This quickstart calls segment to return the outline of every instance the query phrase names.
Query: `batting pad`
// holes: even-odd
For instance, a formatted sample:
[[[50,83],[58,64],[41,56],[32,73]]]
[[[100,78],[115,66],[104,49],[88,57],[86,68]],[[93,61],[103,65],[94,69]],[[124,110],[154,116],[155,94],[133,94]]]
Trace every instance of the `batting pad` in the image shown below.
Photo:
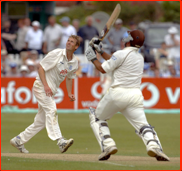
[[[162,151],[162,146],[156,132],[155,131],[151,126],[147,126],[141,131],[143,132],[138,133],[137,131],[136,134],[140,137],[141,137],[146,147],[147,152],[148,150],[148,149],[152,147],[155,148],[160,148]],[[140,129],[141,130],[143,127]]]
[[[101,151],[105,152],[104,151],[107,147],[114,146],[116,145],[114,141],[110,136],[110,132],[106,121],[104,121],[100,120],[96,121],[95,114],[95,109],[93,108],[89,108],[89,112],[90,112],[89,116],[90,120],[90,124],[96,138],[100,146],[101,150]]]

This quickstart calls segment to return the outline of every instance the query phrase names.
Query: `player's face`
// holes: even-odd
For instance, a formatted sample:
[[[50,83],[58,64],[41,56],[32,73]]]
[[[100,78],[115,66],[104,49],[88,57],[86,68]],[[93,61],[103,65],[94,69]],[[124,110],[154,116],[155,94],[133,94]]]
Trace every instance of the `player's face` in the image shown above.
[[[67,42],[66,45],[66,50],[69,50],[74,52],[78,47],[76,44],[76,40],[75,39],[70,37]]]

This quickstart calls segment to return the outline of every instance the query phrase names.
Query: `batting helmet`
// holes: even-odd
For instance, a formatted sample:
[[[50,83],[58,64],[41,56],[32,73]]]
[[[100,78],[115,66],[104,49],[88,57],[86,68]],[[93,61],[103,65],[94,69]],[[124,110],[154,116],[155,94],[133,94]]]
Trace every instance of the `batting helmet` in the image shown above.
[[[131,31],[127,31],[124,35],[122,41],[126,43],[129,42],[130,42],[131,46],[139,48],[143,45],[145,38],[145,37],[142,31],[138,30],[135,30]]]

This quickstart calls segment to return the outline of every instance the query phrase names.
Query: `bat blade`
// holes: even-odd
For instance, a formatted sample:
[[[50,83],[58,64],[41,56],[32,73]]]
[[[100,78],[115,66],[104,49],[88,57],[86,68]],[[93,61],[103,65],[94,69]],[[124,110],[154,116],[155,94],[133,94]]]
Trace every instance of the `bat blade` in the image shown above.
[[[101,42],[109,31],[112,26],[115,22],[119,15],[121,10],[121,8],[120,4],[117,4],[109,19],[106,24],[104,28],[101,32],[100,37],[99,35],[99,39]]]

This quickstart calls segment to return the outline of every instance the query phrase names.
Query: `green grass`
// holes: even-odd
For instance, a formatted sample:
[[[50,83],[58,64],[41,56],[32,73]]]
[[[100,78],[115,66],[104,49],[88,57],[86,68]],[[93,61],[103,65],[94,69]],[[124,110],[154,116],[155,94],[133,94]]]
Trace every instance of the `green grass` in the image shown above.
[[[59,114],[59,123],[63,136],[67,138],[74,138],[74,145],[64,154],[100,154],[100,148],[90,127],[88,114]],[[7,157],[2,157],[1,162],[1,170],[7,170],[11,169],[15,170],[28,169],[32,170],[36,169],[41,170],[78,170],[76,169],[85,170],[110,170],[108,169],[116,170],[120,170],[124,169],[131,170],[134,168],[123,167],[115,165],[111,165],[104,163],[94,162],[96,163],[88,162],[64,161],[21,158]],[[136,135],[134,129],[122,115],[116,114],[112,119],[108,121],[111,134],[117,145],[118,149],[117,155],[128,156],[147,156],[145,147],[142,140]],[[163,115],[152,114],[154,115],[146,114],[149,123],[154,126],[162,144],[165,153],[170,157],[180,157],[180,114],[161,114]],[[10,145],[9,140],[13,137],[17,135],[33,122],[35,115],[33,114],[1,114],[1,153],[17,153],[18,151]],[[55,141],[50,140],[47,135],[46,128],[32,138],[29,142],[25,144],[26,148],[32,153],[45,153],[58,154],[60,153]],[[169,166],[171,164],[163,165],[153,165],[148,164],[148,165],[135,166],[134,170],[153,169],[151,170],[179,169],[180,165],[178,164]]]

